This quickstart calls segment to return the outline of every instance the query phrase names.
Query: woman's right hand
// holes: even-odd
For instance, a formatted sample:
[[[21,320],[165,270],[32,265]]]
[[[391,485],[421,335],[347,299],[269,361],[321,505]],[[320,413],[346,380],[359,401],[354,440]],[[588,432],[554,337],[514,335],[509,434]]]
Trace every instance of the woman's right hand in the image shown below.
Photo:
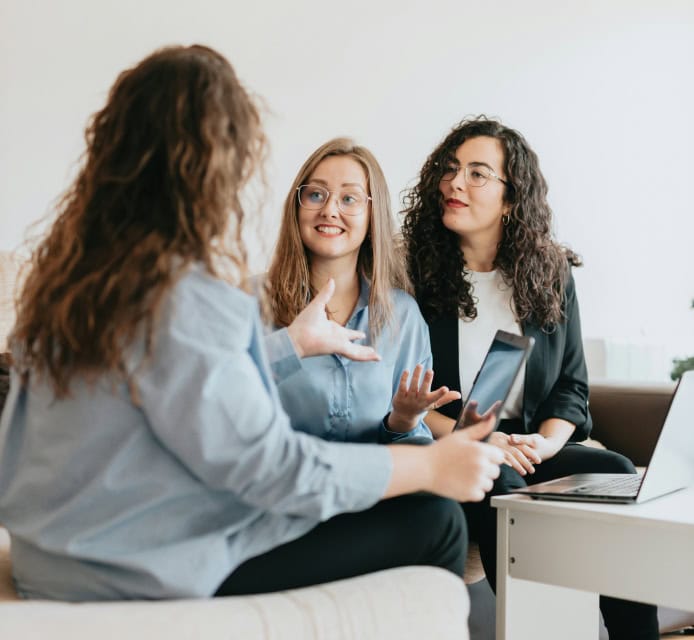
[[[435,472],[432,491],[437,494],[453,498],[460,502],[480,502],[492,488],[494,479],[498,477],[500,472],[499,467],[504,459],[503,452],[495,446],[481,441],[489,435],[495,424],[495,416],[489,416],[484,420],[463,430],[456,431],[427,447],[435,456],[434,468]]]
[[[371,347],[363,345],[353,344],[354,340],[364,339],[365,335],[362,331],[349,330],[338,323],[328,318],[326,307],[334,292],[335,284],[332,277],[287,328],[290,337],[299,358],[328,354],[338,354],[357,361],[375,361],[380,360],[379,354]]]
[[[496,446],[481,442],[494,427],[495,419],[492,415],[486,419],[468,428],[447,435],[428,446],[418,446],[402,444],[388,445],[393,459],[393,469],[390,482],[383,497],[387,498],[418,491],[425,491],[454,499],[460,502],[481,501],[487,492],[492,489],[494,479],[500,475],[499,466],[504,460],[504,453]]]

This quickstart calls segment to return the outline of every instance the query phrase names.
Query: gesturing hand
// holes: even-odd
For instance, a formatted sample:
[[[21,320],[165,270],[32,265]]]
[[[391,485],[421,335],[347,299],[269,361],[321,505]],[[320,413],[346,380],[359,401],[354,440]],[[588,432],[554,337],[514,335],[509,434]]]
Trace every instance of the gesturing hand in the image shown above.
[[[354,344],[352,341],[365,338],[365,334],[361,331],[349,330],[327,317],[326,307],[334,292],[335,284],[332,277],[287,328],[289,335],[300,358],[326,354],[338,354],[354,360],[363,361],[371,361],[380,360],[380,356],[372,347]]]
[[[411,380],[407,370],[402,373],[397,391],[392,401],[392,411],[388,419],[388,429],[402,433],[410,431],[417,426],[419,416],[426,411],[433,410],[461,397],[457,391],[452,391],[444,386],[431,392],[431,385],[434,373],[432,369],[426,370],[420,385],[419,380],[424,367],[419,363],[412,372]]]

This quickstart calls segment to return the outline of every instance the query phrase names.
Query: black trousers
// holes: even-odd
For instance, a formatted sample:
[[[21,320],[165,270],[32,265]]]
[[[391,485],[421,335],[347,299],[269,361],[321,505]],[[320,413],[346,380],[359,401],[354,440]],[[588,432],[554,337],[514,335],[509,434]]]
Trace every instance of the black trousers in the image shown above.
[[[245,562],[229,575],[216,592],[216,596],[264,593],[312,585],[360,575],[384,569],[408,565],[429,565],[444,568],[462,577],[467,550],[468,535],[464,516],[458,504],[454,501],[427,494],[416,494],[386,500],[363,512],[342,514],[318,525],[304,536]]]
[[[629,459],[614,452],[586,447],[575,443],[567,443],[554,457],[536,465],[534,474],[522,476],[508,465],[501,465],[501,473],[493,488],[481,503],[466,503],[462,505],[466,515],[471,537],[478,542],[482,561],[488,581],[494,591],[496,584],[496,553],[497,525],[496,510],[489,504],[492,496],[505,494],[513,489],[577,473],[636,473],[635,468]],[[600,596],[600,609],[611,640],[656,640],[659,636],[656,606]]]

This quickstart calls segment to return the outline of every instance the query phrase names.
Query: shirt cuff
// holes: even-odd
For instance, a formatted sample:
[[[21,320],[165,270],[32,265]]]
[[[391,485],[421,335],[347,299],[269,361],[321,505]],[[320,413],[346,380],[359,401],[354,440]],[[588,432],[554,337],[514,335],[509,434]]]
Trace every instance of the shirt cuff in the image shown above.
[[[424,422],[420,420],[418,425],[411,431],[402,433],[389,430],[386,425],[389,413],[384,418],[379,427],[379,443],[386,444],[398,442],[406,444],[408,439],[418,439],[427,438],[433,440],[433,436],[430,430]]]
[[[286,378],[301,369],[301,361],[297,354],[293,343],[286,328],[282,328],[264,336],[264,342],[266,350],[275,380],[281,380]]]

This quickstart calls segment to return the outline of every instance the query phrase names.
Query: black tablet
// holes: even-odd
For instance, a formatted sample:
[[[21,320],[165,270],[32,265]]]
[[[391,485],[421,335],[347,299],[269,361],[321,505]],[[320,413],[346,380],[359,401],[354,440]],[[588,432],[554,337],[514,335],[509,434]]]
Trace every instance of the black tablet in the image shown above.
[[[495,402],[500,402],[499,406],[495,410],[496,420],[494,429],[498,426],[500,416],[510,391],[523,364],[526,360],[534,345],[534,338],[522,336],[498,330],[488,350],[481,367],[476,376],[469,394],[464,402],[455,424],[454,430],[463,427],[466,409],[471,401],[477,402],[477,412],[482,415],[491,409]]]

